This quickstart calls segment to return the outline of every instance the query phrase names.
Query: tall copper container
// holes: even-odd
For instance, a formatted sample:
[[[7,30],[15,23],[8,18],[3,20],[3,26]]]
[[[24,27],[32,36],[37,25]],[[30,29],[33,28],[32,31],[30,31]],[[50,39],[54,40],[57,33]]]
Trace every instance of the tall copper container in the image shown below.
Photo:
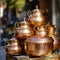
[[[53,50],[57,50],[60,49],[60,41],[56,34],[56,27],[54,27],[54,25],[50,27],[48,33],[49,31],[49,36],[53,38],[54,40],[53,46]]]

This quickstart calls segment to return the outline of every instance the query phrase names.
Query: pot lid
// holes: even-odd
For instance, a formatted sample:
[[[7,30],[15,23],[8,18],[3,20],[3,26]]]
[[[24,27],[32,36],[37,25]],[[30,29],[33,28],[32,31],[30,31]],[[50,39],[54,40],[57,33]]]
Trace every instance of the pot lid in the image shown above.
[[[36,43],[53,43],[54,40],[50,37],[46,36],[44,37],[40,37],[36,35],[35,36],[28,38],[27,38],[25,42],[29,42]]]

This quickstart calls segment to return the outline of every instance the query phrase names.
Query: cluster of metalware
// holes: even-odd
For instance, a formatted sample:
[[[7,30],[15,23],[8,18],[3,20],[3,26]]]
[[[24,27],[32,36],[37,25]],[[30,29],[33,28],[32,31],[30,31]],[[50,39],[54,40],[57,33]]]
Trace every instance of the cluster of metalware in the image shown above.
[[[24,17],[24,21],[20,22],[19,23],[17,29],[16,27],[16,31],[17,35],[13,38],[8,41],[10,42],[7,46],[7,53],[11,55],[15,55],[21,53],[22,48],[21,47],[19,41],[23,39],[25,36],[26,40],[23,42],[24,46],[24,50],[28,56],[40,56],[45,55],[43,56],[51,55],[53,50],[56,50],[60,48],[60,40],[57,38],[56,33],[56,27],[52,25],[48,24],[47,23],[45,16],[41,13],[43,12],[39,10],[37,6],[36,5],[36,9],[35,9],[31,12],[27,22]],[[20,40],[18,40],[19,37]]]

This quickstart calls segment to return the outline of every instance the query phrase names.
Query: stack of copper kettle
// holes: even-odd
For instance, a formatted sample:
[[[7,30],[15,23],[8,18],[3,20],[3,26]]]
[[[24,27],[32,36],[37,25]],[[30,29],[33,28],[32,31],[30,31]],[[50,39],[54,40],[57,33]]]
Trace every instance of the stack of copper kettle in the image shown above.
[[[32,12],[29,17],[27,22],[24,17],[24,21],[20,22],[19,21],[19,25],[17,22],[18,26],[16,29],[16,33],[17,33],[15,38],[20,38],[20,40],[17,39],[17,41],[19,41],[23,39],[23,38],[27,38],[23,41],[25,42],[22,42],[24,46],[24,50],[27,55],[30,56],[46,56],[51,55],[53,50],[56,50],[60,48],[60,43],[58,42],[60,42],[55,33],[56,33],[55,27],[53,27],[48,24],[47,25],[47,21],[45,17],[42,12],[42,10],[41,12],[38,8],[38,6],[36,6],[36,9],[32,10]],[[12,41],[14,40],[11,40],[12,42],[9,49],[9,47],[7,47],[7,48],[9,52],[9,54],[14,54],[11,52],[15,52],[14,51],[10,49],[12,45],[13,47],[14,44],[12,43],[16,43]],[[17,51],[21,53],[22,52],[20,52],[22,48],[19,47],[21,46],[16,46],[20,48],[17,50]]]
[[[7,54],[12,55],[17,55],[22,54],[23,51],[22,51],[24,48],[23,49],[24,45],[23,47],[24,43],[23,45],[25,39],[28,37],[32,36],[33,34],[33,32],[31,28],[30,29],[30,25],[27,21],[26,23],[25,17],[24,20],[21,22],[17,22],[15,23],[15,27],[14,27],[16,31],[16,34],[15,32],[14,37],[8,40],[9,42],[6,49],[7,49]],[[17,23],[17,28],[16,26]]]
[[[25,51],[27,55],[29,55],[29,56],[40,56],[43,55],[43,56],[46,56],[52,54],[52,52],[53,50],[56,50],[60,48],[60,41],[56,35],[56,34],[53,34],[53,33],[56,33],[56,30],[55,30],[56,28],[55,27],[52,27],[52,25],[50,26],[49,24],[46,24],[50,22],[47,22],[46,17],[43,15],[43,12],[38,9],[38,6],[36,6],[36,9],[33,10],[32,13],[30,14],[30,16],[29,16],[29,23],[30,23],[31,28],[33,26],[34,29],[34,35],[26,39],[25,44],[24,45],[25,47],[24,48],[25,48]],[[53,33],[50,32],[53,32]],[[55,31],[54,30],[55,30]],[[54,32],[53,31],[54,31]]]

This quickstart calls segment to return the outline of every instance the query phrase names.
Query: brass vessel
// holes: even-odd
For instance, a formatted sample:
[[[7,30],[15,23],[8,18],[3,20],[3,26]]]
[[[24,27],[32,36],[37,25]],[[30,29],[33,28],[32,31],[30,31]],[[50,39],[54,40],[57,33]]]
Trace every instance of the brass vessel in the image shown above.
[[[25,48],[25,51],[27,55],[29,55],[29,56],[41,56],[41,55],[46,55],[47,56],[47,55],[50,55],[52,53],[52,50],[53,50],[53,39],[51,37],[48,37],[47,32],[44,29],[42,29],[43,27],[41,27],[39,32],[41,35],[38,34],[31,37],[30,38],[28,38],[25,40],[24,47]],[[43,33],[43,32],[45,32]],[[42,31],[42,32],[41,31]],[[44,34],[45,33],[45,34]]]
[[[36,6],[36,9],[33,10],[29,17],[29,19],[31,26],[39,26],[47,24],[46,23],[46,18],[47,17],[43,16],[43,12],[42,11],[38,9],[38,6]]]
[[[18,40],[16,38],[12,38],[8,41],[8,45],[6,46],[7,54],[12,55],[18,55],[21,51],[21,46],[19,44]]]

